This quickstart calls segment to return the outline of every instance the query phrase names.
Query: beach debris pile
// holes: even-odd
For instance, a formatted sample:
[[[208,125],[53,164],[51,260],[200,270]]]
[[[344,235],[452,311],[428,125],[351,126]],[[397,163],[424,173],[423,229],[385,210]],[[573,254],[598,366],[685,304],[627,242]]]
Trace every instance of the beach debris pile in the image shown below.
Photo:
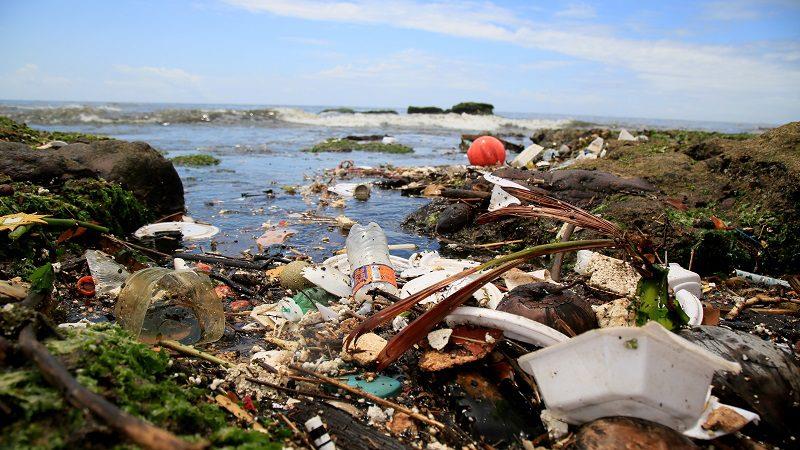
[[[796,275],[778,278],[742,270],[708,277],[660,252],[654,235],[613,222],[593,208],[563,198],[558,181],[578,176],[604,189],[611,186],[657,198],[647,183],[613,176],[548,170],[580,161],[614,157],[605,137],[584,135],[581,148],[562,150],[534,143],[518,150],[508,166],[504,142],[488,136],[475,138],[467,155],[472,165],[440,167],[361,167],[347,161],[300,191],[315,206],[351,201],[372,202],[375,189],[392,189],[444,205],[420,221],[440,241],[440,248],[426,249],[390,240],[380,223],[356,223],[345,216],[324,216],[313,210],[265,224],[253,244],[257,251],[231,257],[197,247],[220,230],[184,216],[147,224],[127,235],[90,228],[75,256],[39,267],[26,278],[1,280],[0,407],[9,414],[15,435],[3,441],[32,446],[35,433],[19,431],[49,425],[58,411],[87,411],[80,426],[96,428],[99,441],[134,443],[143,448],[204,448],[209,446],[324,449],[613,448],[622,442],[673,448],[786,448],[797,445],[794,424],[800,415],[799,329],[800,281]],[[317,260],[291,248],[294,224],[317,223],[348,235],[343,248]],[[166,397],[157,414],[133,408],[139,380],[119,378],[111,388],[87,355],[156,384]],[[6,235],[18,226],[49,227],[47,214],[0,217]],[[620,130],[616,141],[640,144],[648,139]],[[211,422],[212,434],[185,424]],[[181,405],[181,421],[172,421],[171,405]],[[65,445],[78,444],[87,437],[73,436]],[[33,392],[55,405],[44,408]],[[125,352],[112,358],[114,346]]]

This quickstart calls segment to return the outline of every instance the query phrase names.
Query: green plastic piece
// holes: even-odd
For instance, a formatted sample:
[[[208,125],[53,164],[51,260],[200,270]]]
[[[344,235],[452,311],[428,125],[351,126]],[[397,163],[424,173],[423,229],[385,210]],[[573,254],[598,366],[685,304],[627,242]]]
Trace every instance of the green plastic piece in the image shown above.
[[[657,266],[652,266],[655,273],[652,278],[642,278],[639,282],[637,289],[637,325],[641,326],[650,321],[655,321],[659,323],[667,329],[673,331],[682,326],[687,324],[689,319],[676,300],[673,303],[672,308],[668,308],[668,294],[667,269]]]
[[[347,377],[347,385],[354,387],[381,398],[386,398],[396,396],[401,390],[402,386],[401,382],[393,378],[385,376],[378,376],[372,381],[365,380],[355,375],[351,375]]]
[[[310,311],[316,311],[317,309],[314,305],[314,303],[318,303],[327,306],[331,300],[335,300],[334,297],[323,289],[318,287],[314,287],[303,290],[294,296],[293,299],[300,308],[304,314]]]

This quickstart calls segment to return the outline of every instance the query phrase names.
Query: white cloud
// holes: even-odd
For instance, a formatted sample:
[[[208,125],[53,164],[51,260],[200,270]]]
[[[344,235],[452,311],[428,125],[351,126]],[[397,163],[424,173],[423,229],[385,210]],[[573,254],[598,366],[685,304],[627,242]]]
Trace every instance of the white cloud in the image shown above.
[[[526,71],[548,71],[562,68],[574,65],[576,61],[560,60],[539,60],[531,62],[520,64],[519,68]]]
[[[509,10],[490,3],[458,2],[452,0],[433,3],[424,3],[413,0],[326,2],[319,0],[225,0],[229,3],[252,11],[313,20],[379,25],[426,31],[445,35],[510,43],[518,46],[549,51],[586,61],[590,61],[630,72],[645,83],[650,93],[660,92],[665,96],[683,95],[687,101],[700,99],[711,109],[716,102],[729,104],[733,95],[738,101],[739,109],[778,111],[782,120],[798,115],[800,102],[800,67],[790,58],[779,58],[773,55],[747,53],[738,48],[719,45],[690,44],[667,40],[653,40],[622,38],[600,28],[563,29],[551,24],[534,22],[518,18]]]
[[[176,68],[157,67],[147,66],[133,67],[126,65],[115,65],[114,67],[118,72],[136,77],[153,81],[179,85],[189,84],[196,85],[201,81],[201,76],[189,73],[182,69]]]
[[[590,5],[583,3],[574,3],[569,5],[564,9],[556,12],[554,16],[569,19],[588,19],[595,18],[597,15],[595,8]]]
[[[486,90],[489,84],[485,77],[490,71],[487,65],[442,57],[414,49],[407,49],[400,52],[386,55],[378,59],[364,59],[328,68],[310,76],[310,78],[345,80],[360,83],[370,83],[374,86],[381,86],[389,88],[439,87],[446,86],[451,89],[478,91]]]
[[[330,46],[331,42],[327,40],[323,39],[310,38],[293,36],[286,36],[279,38],[283,41],[297,44],[313,46]]]

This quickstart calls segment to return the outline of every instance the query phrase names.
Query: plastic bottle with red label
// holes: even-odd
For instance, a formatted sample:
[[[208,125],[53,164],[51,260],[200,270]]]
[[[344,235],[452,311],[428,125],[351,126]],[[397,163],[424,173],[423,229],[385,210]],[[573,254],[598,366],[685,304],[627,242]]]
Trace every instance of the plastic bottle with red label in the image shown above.
[[[349,232],[346,242],[346,247],[348,259],[351,269],[351,285],[354,298],[359,301],[368,300],[372,297],[368,293],[376,289],[395,295],[399,293],[397,285],[395,272],[390,263],[388,246],[385,234],[378,224],[372,222],[365,226],[354,225]]]

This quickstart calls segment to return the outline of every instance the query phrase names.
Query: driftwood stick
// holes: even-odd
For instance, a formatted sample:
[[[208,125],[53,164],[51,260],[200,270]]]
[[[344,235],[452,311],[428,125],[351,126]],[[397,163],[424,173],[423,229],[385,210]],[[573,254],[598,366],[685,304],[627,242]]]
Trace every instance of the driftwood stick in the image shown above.
[[[173,434],[165,430],[152,425],[121,410],[101,396],[90,391],[79,383],[69,372],[47,349],[36,337],[33,324],[29,324],[21,331],[19,339],[19,346],[23,354],[36,364],[45,379],[52,385],[60,390],[65,397],[74,407],[88,410],[136,444],[144,448],[154,450],[190,450],[207,448],[207,442],[191,443],[184,441]]]
[[[737,302],[727,315],[724,317],[728,320],[731,320],[735,318],[745,309],[750,306],[761,303],[778,303],[784,300],[778,297],[770,297],[763,294],[759,294],[751,298]]]
[[[413,411],[400,404],[381,398],[354,387],[335,379],[311,370],[306,369],[301,366],[293,363],[290,367],[295,370],[309,375],[338,388],[362,397],[374,403],[393,408],[397,411],[407,414],[417,420],[436,427],[440,429],[444,429],[445,425],[438,421],[431,419],[424,415]]]
[[[565,253],[558,253],[554,255],[551,270],[551,277],[553,281],[559,282],[561,278],[561,270]],[[569,240],[575,228],[575,225],[571,223],[564,223],[557,235],[557,241],[560,242]]]
[[[316,398],[320,398],[329,400],[342,401],[342,399],[326,394],[291,388],[253,377],[248,377],[244,378],[253,383],[269,387],[273,389],[291,393],[300,396],[306,396]]]
[[[193,347],[185,345],[173,340],[161,340],[159,345],[184,354],[200,358],[210,362],[218,364],[228,368],[233,367],[233,363],[197,349]]]

